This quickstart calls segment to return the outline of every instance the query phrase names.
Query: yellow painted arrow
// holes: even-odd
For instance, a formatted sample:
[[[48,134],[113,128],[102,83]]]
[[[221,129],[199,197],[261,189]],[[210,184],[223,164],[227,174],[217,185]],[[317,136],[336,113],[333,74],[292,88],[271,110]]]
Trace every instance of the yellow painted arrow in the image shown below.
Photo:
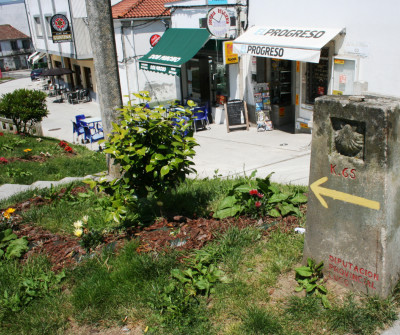
[[[328,181],[328,177],[323,177],[310,185],[311,190],[313,191],[315,195],[322,205],[323,207],[328,208],[328,204],[326,202],[322,197],[322,195],[346,202],[365,207],[372,209],[379,210],[380,208],[380,203],[375,201],[370,200],[360,197],[345,193],[333,190],[319,186]]]

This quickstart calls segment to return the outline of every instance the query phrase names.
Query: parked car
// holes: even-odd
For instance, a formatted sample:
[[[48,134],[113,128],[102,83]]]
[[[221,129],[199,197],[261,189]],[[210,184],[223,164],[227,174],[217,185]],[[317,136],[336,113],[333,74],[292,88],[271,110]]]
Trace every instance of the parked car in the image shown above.
[[[32,81],[39,79],[39,77],[44,70],[43,68],[40,68],[32,70],[30,76]]]

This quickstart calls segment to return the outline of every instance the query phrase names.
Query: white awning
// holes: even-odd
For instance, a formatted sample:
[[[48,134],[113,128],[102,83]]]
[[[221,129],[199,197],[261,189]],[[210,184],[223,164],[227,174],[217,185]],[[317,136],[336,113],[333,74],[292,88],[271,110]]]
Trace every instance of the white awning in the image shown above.
[[[32,63],[33,64],[34,64],[46,56],[46,53],[39,53],[39,54],[35,56],[31,59]]]
[[[342,28],[338,29],[312,28],[278,27],[253,26],[233,41],[233,46],[234,52],[242,54],[249,54],[255,56],[299,61],[317,63],[319,62],[321,48],[334,38],[338,34],[345,30]]]
[[[28,62],[31,62],[31,59],[40,53],[41,52],[37,51],[33,53],[28,57]]]

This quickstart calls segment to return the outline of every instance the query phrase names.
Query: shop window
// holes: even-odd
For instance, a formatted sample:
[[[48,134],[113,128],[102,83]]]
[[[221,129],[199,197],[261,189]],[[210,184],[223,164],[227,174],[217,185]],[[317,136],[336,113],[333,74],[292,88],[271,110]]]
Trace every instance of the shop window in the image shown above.
[[[306,74],[306,96],[305,96],[307,104],[314,104],[315,99],[320,96],[328,94],[329,72],[329,48],[323,48],[321,51],[320,63],[307,63]]]
[[[226,67],[225,65],[221,63],[217,63],[216,66],[216,73],[215,78],[217,85],[217,95],[229,96],[228,95],[228,85],[226,71]]]
[[[92,80],[91,69],[87,67],[84,67],[84,72],[86,84],[86,88],[92,90],[93,90],[93,85]]]
[[[82,82],[81,69],[79,65],[74,65],[75,79],[77,89],[78,88],[82,88]]]
[[[200,87],[200,69],[199,60],[197,59],[192,59],[187,63],[188,91],[188,97],[190,97],[193,99],[200,99],[201,90]]]
[[[37,37],[43,37],[43,30],[41,22],[40,17],[34,17],[34,24]]]
[[[54,61],[54,67],[57,68],[62,68],[62,63],[58,61]]]
[[[256,57],[256,72],[255,76],[253,73],[253,81],[255,81],[257,83],[263,83],[267,82],[266,73],[266,65],[267,59],[262,57]]]
[[[11,49],[14,51],[15,51],[19,50],[18,46],[17,41],[10,41],[11,45]]]
[[[271,93],[271,104],[277,104],[283,106],[292,104],[292,86],[291,82],[292,72],[292,62],[288,60],[271,59],[271,88],[270,86]]]

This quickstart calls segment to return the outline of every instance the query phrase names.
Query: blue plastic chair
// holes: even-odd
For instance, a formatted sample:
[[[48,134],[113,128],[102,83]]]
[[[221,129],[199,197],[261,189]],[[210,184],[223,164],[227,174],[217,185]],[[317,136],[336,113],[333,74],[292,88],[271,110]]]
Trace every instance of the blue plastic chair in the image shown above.
[[[208,111],[206,107],[204,106],[202,107],[197,107],[193,108],[192,113],[193,113],[192,116],[194,128],[195,133],[197,130],[197,122],[201,122],[202,125],[205,130],[208,124],[209,125],[208,115]]]
[[[181,134],[182,132],[180,129],[182,126],[186,125],[189,120],[190,120],[189,117],[185,116],[176,116],[171,119],[173,122],[173,126],[177,128]],[[188,135],[188,131],[187,129],[183,131],[183,134],[184,137]]]
[[[75,144],[75,140],[74,136],[76,132],[77,140],[78,144],[79,142],[79,137],[82,135],[84,135],[84,129],[83,127],[78,125],[76,122],[72,121],[71,121],[73,125],[73,140]]]
[[[89,141],[92,146],[92,143],[104,139],[104,133],[102,133],[96,132],[92,133],[92,129],[86,126],[82,128],[84,129],[84,135],[85,141]]]

